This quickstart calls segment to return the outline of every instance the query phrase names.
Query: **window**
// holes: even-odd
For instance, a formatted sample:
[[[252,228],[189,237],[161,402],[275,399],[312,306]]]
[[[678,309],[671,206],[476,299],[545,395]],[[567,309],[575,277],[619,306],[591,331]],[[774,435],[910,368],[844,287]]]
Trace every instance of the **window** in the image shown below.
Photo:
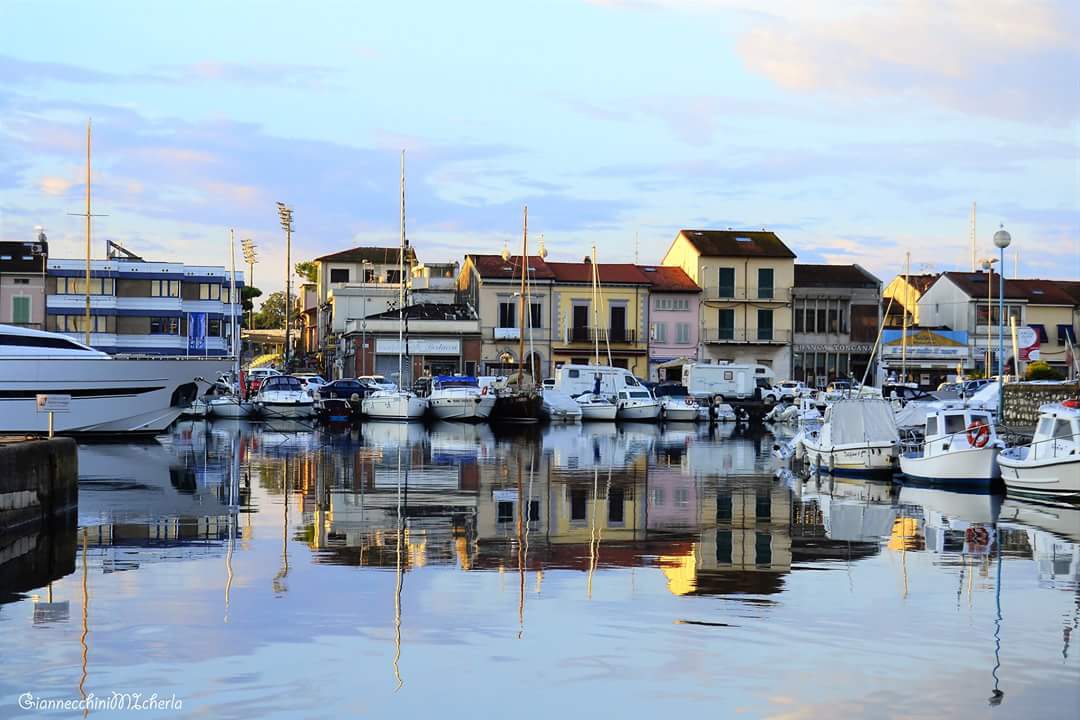
[[[676,344],[688,344],[690,341],[690,327],[689,323],[676,323]]]
[[[584,521],[586,518],[586,494],[584,489],[572,489],[571,493],[570,521]]]
[[[1005,304],[1005,317],[1004,324],[1007,328],[1014,317],[1018,326],[1023,324],[1021,319],[1022,309],[1021,305],[1011,304]],[[986,302],[985,301],[977,305],[977,325],[986,325],[988,315]],[[999,322],[999,306],[997,300],[991,303],[989,314],[991,324],[996,326]]]
[[[222,337],[222,331],[223,323],[221,319],[209,319],[207,322],[207,337]]]
[[[152,317],[150,320],[150,333],[154,334],[175,335],[179,335],[179,318],[173,317]]]
[[[827,310],[823,307],[819,307],[816,311],[816,333],[825,333],[827,330]]]
[[[588,332],[589,324],[589,304],[579,303],[573,305],[572,312],[572,334],[571,341],[578,342],[584,342],[589,340]]]
[[[675,489],[674,496],[674,503],[676,507],[684,509],[688,507],[689,503],[689,489],[685,487],[679,487]]]
[[[718,340],[734,340],[734,335],[735,312],[734,309],[720,309],[718,312]]]
[[[1070,421],[1067,419],[1062,419],[1058,418],[1054,427],[1053,438],[1057,440],[1067,440],[1072,439],[1072,434],[1070,426]]]
[[[387,270],[386,275],[386,282],[392,284],[400,284],[401,280],[401,272],[398,270]]]
[[[497,523],[509,523],[513,521],[514,517],[514,503],[510,501],[500,501],[497,505]]]
[[[176,280],[151,280],[151,297],[180,297],[180,281]]]
[[[30,309],[31,299],[28,297],[17,297],[12,297],[11,312],[12,322],[18,324],[29,323],[31,314]]]
[[[65,294],[86,295],[86,285],[85,278],[67,277],[69,278],[57,278],[57,294]],[[91,278],[90,283],[90,295],[114,295],[114,281],[110,278]]]
[[[612,524],[624,522],[624,490],[620,488],[611,488],[608,493],[608,522]]]
[[[658,343],[666,343],[666,323],[652,323],[652,339]]]
[[[760,521],[763,520],[769,520],[771,517],[771,492],[768,490],[758,490],[755,496],[755,519]]]
[[[796,305],[793,315],[794,325],[794,332],[799,333],[804,332],[804,308],[801,303]]]
[[[14,278],[13,281],[15,285],[29,285],[29,278]]]
[[[1059,324],[1057,327],[1058,341],[1058,345],[1064,346],[1067,340],[1074,345],[1076,344],[1076,338],[1073,326],[1069,324]]]
[[[58,332],[85,332],[86,324],[84,315],[60,315],[50,317],[47,324],[49,329]],[[111,333],[116,332],[116,320],[115,316],[92,315],[91,320],[91,332],[100,333]]]
[[[199,283],[199,300],[221,300],[221,285],[216,283]]]
[[[770,566],[772,563],[772,558],[771,535],[766,532],[757,532],[755,535],[755,564],[758,566]]]
[[[368,267],[363,267],[363,283],[375,283],[375,272],[374,268]]]
[[[540,520],[540,504],[539,500],[529,500],[529,513],[528,520],[531,522],[536,522]]]
[[[838,311],[839,315],[839,332],[845,335],[848,331],[848,327],[847,318],[849,306],[847,305],[841,305]]]
[[[499,328],[511,328],[516,327],[516,303],[510,300],[500,300],[499,305]]]
[[[330,268],[330,283],[348,283],[350,279],[350,272],[348,268]]]
[[[614,342],[623,342],[627,341],[627,328],[626,324],[627,314],[627,308],[625,304],[619,303],[612,303],[609,307],[609,329],[610,339]]]
[[[877,334],[878,307],[869,305],[856,305],[851,307],[851,341],[856,342],[874,342]]]
[[[928,437],[938,435],[938,418],[934,416],[930,417],[927,417],[926,422],[925,435]]]
[[[758,309],[757,314],[757,340],[771,341],[773,338],[773,311],[770,309]]]
[[[685,298],[676,298],[659,296],[655,298],[654,309],[661,311],[681,311],[689,310],[689,300]]]
[[[652,504],[657,507],[663,506],[665,501],[665,493],[663,488],[654,488],[652,491]]]
[[[732,561],[732,553],[733,547],[731,530],[716,530],[716,560],[719,565],[730,565]]]
[[[729,298],[734,297],[735,291],[735,268],[722,267],[718,269],[718,297],[725,298]]]
[[[962,414],[953,414],[945,416],[945,433],[950,435],[964,432],[966,428],[965,429],[964,419]]]
[[[758,268],[758,299],[772,299],[774,296],[774,270],[771,268]]]
[[[731,493],[717,495],[717,504],[716,521],[731,521],[733,517],[733,505]]]
[[[838,309],[830,307],[828,310],[828,332],[835,334],[839,332],[839,326]]]
[[[530,302],[530,316],[529,320],[532,328],[542,328],[542,304],[539,302]]]

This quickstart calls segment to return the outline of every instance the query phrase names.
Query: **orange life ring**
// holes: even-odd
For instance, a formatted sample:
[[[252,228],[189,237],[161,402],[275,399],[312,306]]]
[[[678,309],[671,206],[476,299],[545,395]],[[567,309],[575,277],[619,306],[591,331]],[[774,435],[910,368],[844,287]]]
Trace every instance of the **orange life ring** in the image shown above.
[[[971,446],[978,448],[982,448],[986,446],[990,438],[990,431],[988,423],[977,421],[972,421],[967,428],[967,437]]]
[[[486,396],[488,394],[489,386],[485,385],[481,390],[481,395],[485,395]]]
[[[1061,404],[1065,407],[1070,408],[1080,408],[1080,400],[1076,399],[1072,399],[1066,400]]]

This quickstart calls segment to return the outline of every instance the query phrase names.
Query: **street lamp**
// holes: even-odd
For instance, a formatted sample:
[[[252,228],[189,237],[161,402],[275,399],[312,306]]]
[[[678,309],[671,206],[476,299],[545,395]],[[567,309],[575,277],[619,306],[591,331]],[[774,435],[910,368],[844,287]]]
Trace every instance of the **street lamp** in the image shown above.
[[[241,242],[243,256],[249,270],[247,287],[254,287],[253,276],[253,266],[258,260],[256,248],[254,241],[250,238],[244,238]],[[254,307],[249,313],[250,317],[249,322],[251,329],[254,329]]]
[[[282,202],[276,202],[281,226],[285,230],[286,236],[285,290],[285,335],[284,364],[287,371],[290,367],[291,352],[290,312],[291,308],[291,243],[292,221],[292,210]]]
[[[988,300],[986,324],[987,326],[987,342],[985,368],[985,375],[989,379],[991,374],[992,356],[992,339],[991,335],[992,323],[992,271],[994,263],[998,262],[998,258],[984,258],[981,262],[981,267],[987,272],[988,282]]]
[[[998,369],[999,381],[1003,381],[1004,373],[1004,304],[1003,300],[1004,292],[1004,252],[1011,242],[1011,234],[1005,230],[1002,224],[993,237],[993,242],[1000,252],[999,275],[999,348]],[[1014,364],[1018,361],[1014,358]]]

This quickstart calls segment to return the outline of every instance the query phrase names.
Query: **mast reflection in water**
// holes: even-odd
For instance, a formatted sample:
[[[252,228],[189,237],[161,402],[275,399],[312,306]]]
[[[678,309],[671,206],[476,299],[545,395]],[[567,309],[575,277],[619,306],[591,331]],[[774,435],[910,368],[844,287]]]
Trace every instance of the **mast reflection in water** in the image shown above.
[[[538,717],[590,707],[601,697],[608,710],[634,717],[686,709],[718,715],[972,716],[994,703],[996,716],[1066,717],[1080,701],[1080,662],[1068,646],[1080,616],[1080,509],[925,488],[776,475],[769,433],[738,428],[577,425],[506,434],[481,425],[367,423],[355,430],[313,431],[304,424],[258,424],[187,422],[156,444],[82,446],[79,523],[7,542],[0,566],[0,653],[8,659],[0,673],[0,706],[12,707],[21,692],[58,696],[125,689],[183,697],[185,708],[217,717],[420,714],[437,698],[441,715],[490,714],[512,696],[515,716]],[[62,609],[78,603],[81,617]]]

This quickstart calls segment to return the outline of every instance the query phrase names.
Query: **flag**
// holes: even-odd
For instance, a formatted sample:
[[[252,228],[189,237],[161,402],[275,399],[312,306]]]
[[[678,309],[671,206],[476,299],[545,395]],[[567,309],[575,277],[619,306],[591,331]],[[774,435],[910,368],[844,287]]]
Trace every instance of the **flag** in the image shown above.
[[[205,353],[206,347],[207,314],[203,312],[198,313],[190,313],[188,316],[188,353]]]

